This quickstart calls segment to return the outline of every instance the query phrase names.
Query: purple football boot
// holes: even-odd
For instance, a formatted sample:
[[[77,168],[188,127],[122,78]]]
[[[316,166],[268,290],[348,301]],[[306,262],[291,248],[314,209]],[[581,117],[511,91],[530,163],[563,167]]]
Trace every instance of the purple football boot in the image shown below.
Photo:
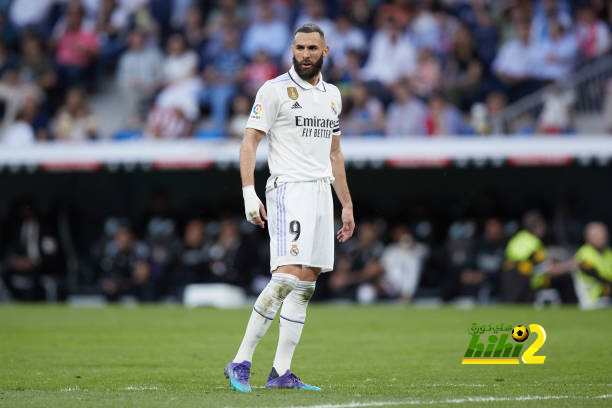
[[[230,380],[230,384],[234,390],[242,392],[252,392],[249,379],[250,379],[250,373],[251,363],[246,360],[240,363],[236,363],[230,362],[226,367],[224,371],[225,376]]]
[[[299,379],[296,375],[292,373],[288,370],[281,376],[279,376],[275,368],[272,368],[270,375],[266,384],[266,388],[271,389],[295,389],[302,390],[321,391],[321,388],[314,386],[306,384]]]

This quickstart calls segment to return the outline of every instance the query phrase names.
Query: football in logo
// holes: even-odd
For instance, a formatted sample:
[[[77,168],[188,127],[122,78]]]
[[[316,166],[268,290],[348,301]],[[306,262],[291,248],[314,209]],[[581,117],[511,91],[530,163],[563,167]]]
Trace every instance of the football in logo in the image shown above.
[[[525,326],[519,325],[515,327],[514,327],[512,331],[512,336],[515,341],[519,342],[523,342],[528,338],[529,334],[529,333]]]
[[[254,115],[260,115],[262,113],[263,109],[262,105],[260,104],[255,104],[252,111]]]

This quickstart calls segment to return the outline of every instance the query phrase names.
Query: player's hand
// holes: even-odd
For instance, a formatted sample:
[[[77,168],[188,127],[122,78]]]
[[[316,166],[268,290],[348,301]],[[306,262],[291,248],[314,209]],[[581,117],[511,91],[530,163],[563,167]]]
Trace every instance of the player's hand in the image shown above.
[[[343,224],[341,229],[337,233],[337,238],[340,243],[343,243],[349,240],[352,236],[354,231],[355,225],[352,208],[348,208],[344,207],[342,211],[341,218]]]
[[[243,194],[245,209],[245,214],[247,221],[254,224],[264,228],[265,226],[264,220],[267,221],[267,216],[265,208],[263,204],[256,194],[253,184],[249,186],[243,187]]]

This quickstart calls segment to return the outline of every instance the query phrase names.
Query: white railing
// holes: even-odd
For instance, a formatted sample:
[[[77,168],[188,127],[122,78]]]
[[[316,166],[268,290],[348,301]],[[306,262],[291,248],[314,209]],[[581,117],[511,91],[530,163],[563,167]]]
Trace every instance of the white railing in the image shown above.
[[[351,166],[398,167],[429,167],[501,165],[565,165],[573,163],[584,164],[608,164],[612,158],[612,138],[608,135],[584,135],[579,137],[555,137],[511,138],[500,136],[480,138],[410,139],[391,138],[379,139],[347,139],[342,141],[342,147],[346,162]],[[0,171],[35,171],[40,170],[55,171],[85,171],[127,169],[197,169],[233,167],[238,166],[239,141],[208,141],[187,140],[167,142],[142,141],[38,144],[26,147],[0,148]],[[257,159],[259,165],[265,165],[267,154],[267,145],[264,141],[258,150]]]
[[[573,93],[574,97],[574,111],[579,114],[591,115],[596,114],[601,114],[608,80],[612,79],[612,55],[607,55],[583,67],[571,75],[568,79],[564,80],[556,85],[562,89]],[[512,125],[525,116],[536,117],[543,105],[546,89],[542,89],[524,97],[506,107],[501,117],[505,129],[512,129]]]

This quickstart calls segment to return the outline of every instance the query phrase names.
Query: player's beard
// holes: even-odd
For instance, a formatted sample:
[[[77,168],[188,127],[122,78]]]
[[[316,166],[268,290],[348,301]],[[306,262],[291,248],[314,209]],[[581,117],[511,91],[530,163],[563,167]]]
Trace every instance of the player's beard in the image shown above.
[[[295,57],[293,57],[293,64],[294,68],[297,73],[302,79],[307,81],[312,79],[317,76],[320,72],[322,68],[324,58],[322,54],[319,59],[312,64],[310,68],[302,68],[302,67]]]

